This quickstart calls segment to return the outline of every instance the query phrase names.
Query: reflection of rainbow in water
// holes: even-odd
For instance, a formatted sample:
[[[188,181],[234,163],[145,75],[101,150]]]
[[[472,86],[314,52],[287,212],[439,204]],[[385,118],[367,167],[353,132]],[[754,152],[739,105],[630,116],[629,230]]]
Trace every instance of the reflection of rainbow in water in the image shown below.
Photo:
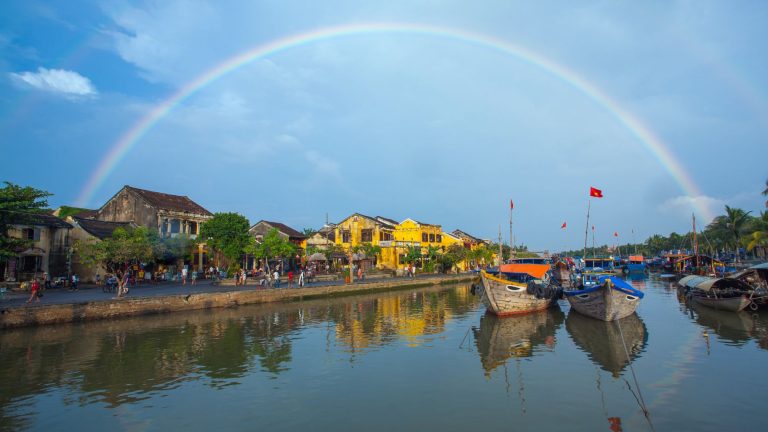
[[[82,206],[87,205],[96,191],[132,147],[175,107],[213,82],[235,70],[258,59],[292,48],[330,39],[371,34],[399,34],[416,36],[439,37],[463,43],[492,49],[512,56],[548,72],[553,76],[577,89],[612,115],[640,141],[672,176],[684,192],[691,197],[699,197],[701,193],[691,178],[667,147],[650,129],[595,85],[564,66],[523,47],[498,38],[457,29],[413,23],[363,23],[323,28],[278,39],[257,46],[230,58],[200,75],[180,88],[177,92],[158,104],[119,138],[111,147],[80,193],[75,205]],[[696,204],[698,212],[706,219],[712,219],[713,215],[704,204]]]

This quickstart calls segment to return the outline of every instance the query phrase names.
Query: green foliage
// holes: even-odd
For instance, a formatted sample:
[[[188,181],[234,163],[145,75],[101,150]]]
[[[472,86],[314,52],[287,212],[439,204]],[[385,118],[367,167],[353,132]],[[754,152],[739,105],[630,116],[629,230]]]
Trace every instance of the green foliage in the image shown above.
[[[373,258],[379,255],[382,251],[381,247],[377,245],[373,245],[370,243],[366,242],[355,246],[351,249],[353,253],[358,253],[362,252],[367,258]]]
[[[189,236],[185,234],[181,234],[174,237],[166,238],[160,238],[153,230],[150,235],[153,246],[153,255],[157,260],[169,263],[192,257],[198,243]]]
[[[250,243],[246,246],[245,251],[258,259],[263,259],[282,258],[290,256],[296,253],[297,247],[279,234],[278,230],[273,228],[268,231],[260,243],[251,237]]]
[[[439,270],[443,273],[451,271],[456,264],[466,259],[470,251],[461,245],[455,244],[449,247],[445,252],[437,256],[436,262],[439,266]]]
[[[315,234],[318,231],[312,228],[303,228],[302,233],[308,238]]]
[[[422,257],[421,248],[414,246],[408,246],[405,256],[404,261],[409,264],[415,264]]]
[[[51,193],[30,187],[24,187],[5,181],[5,186],[0,189],[0,261],[18,255],[19,251],[29,246],[31,241],[24,239],[10,238],[9,233],[10,225],[27,223],[34,218],[35,214],[43,213],[48,207],[47,198]]]
[[[78,214],[84,211],[88,211],[89,209],[75,207],[69,206],[61,206],[58,210],[58,217],[61,218],[65,218],[69,216],[73,216]]]
[[[114,230],[112,237],[98,241],[94,240],[86,241],[75,241],[74,248],[79,262],[90,266],[101,264],[111,273],[126,265],[150,261],[153,257],[153,246],[152,237],[145,227],[131,228],[121,228]]]
[[[243,216],[236,213],[216,213],[213,218],[201,225],[200,237],[207,240],[207,244],[212,248],[221,253],[231,261],[237,261],[252,239],[248,232],[249,226],[249,220]]]

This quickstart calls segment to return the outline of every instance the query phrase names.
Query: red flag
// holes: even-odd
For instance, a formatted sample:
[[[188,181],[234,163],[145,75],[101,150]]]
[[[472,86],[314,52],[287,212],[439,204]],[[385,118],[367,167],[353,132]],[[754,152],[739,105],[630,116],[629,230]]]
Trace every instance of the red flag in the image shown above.
[[[561,227],[561,229],[565,229],[567,227],[567,223],[565,222],[564,221]]]
[[[614,236],[617,237],[618,237],[618,233],[616,232],[614,232]]]
[[[590,197],[601,198],[603,197],[602,192],[601,190],[593,187],[590,187]]]
[[[512,199],[510,199],[510,208],[511,210],[514,209],[514,204]]]

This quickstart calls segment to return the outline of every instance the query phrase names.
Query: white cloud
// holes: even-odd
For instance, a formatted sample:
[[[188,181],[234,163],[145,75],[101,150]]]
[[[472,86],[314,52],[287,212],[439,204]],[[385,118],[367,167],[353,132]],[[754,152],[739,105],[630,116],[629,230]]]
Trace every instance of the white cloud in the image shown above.
[[[337,178],[340,178],[339,163],[334,160],[322,155],[314,150],[309,150],[304,153],[305,158],[314,168],[317,172]]]
[[[89,79],[73,71],[58,69],[48,69],[40,67],[37,72],[10,73],[12,78],[29,86],[42,90],[50,92],[63,94],[69,96],[93,96],[97,95],[97,91]]]
[[[710,224],[713,213],[712,209],[719,209],[723,207],[725,203],[723,200],[704,195],[694,196],[680,196],[668,199],[659,206],[659,210],[666,213],[670,213],[678,215],[689,215],[695,212],[699,218],[704,218],[699,220],[703,225]],[[700,210],[704,211],[706,214],[700,214]]]

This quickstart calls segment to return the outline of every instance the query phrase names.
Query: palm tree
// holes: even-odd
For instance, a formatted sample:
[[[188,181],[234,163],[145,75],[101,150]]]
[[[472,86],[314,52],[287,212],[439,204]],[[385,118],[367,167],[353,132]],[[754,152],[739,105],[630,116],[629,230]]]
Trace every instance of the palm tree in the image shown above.
[[[748,238],[750,240],[747,246],[747,250],[750,251],[757,247],[761,248],[764,252],[766,247],[768,247],[768,211],[762,211],[759,218],[754,218],[753,223],[753,231]]]
[[[768,196],[768,180],[766,180],[766,187],[762,193],[763,196]],[[768,207],[768,201],[766,201],[765,205],[767,209]]]
[[[732,208],[726,205],[725,208],[726,212],[725,219],[730,237],[733,239],[735,248],[735,259],[738,263],[739,257],[738,248],[742,234],[743,234],[750,220],[749,213],[750,215],[751,211],[747,212],[741,209],[736,208]]]

